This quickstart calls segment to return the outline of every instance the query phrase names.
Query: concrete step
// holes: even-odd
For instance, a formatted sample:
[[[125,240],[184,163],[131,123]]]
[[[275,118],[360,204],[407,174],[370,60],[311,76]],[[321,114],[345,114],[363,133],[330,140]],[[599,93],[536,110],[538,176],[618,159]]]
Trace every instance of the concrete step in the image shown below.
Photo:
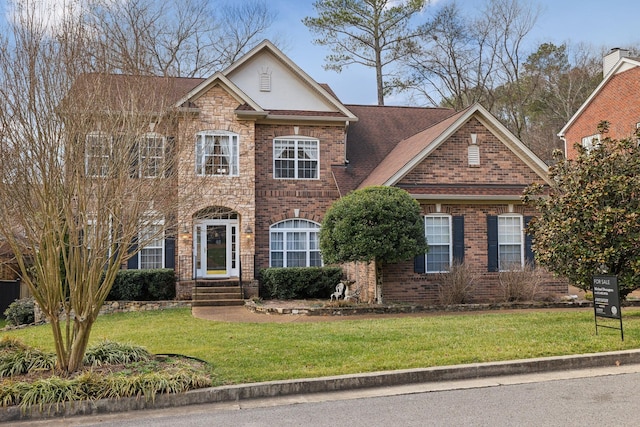
[[[226,300],[192,300],[192,306],[240,306],[245,304],[244,300],[240,299],[241,300],[235,299],[230,299]]]
[[[200,282],[196,283],[192,292],[192,306],[231,306],[244,305],[243,294],[238,282],[233,283],[233,281],[225,281],[221,282],[208,282],[202,287]]]

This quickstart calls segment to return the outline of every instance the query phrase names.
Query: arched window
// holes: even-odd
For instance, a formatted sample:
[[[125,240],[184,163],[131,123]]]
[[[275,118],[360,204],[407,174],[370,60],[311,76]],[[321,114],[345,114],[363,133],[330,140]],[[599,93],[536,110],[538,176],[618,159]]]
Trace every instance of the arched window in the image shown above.
[[[221,131],[207,131],[199,132],[196,136],[196,174],[202,176],[238,176],[239,172],[238,167],[238,152],[239,148],[238,144],[239,136],[233,132]]]
[[[270,228],[270,267],[314,267],[322,265],[319,246],[319,237],[320,225],[314,222],[302,219],[290,219],[273,224]]]

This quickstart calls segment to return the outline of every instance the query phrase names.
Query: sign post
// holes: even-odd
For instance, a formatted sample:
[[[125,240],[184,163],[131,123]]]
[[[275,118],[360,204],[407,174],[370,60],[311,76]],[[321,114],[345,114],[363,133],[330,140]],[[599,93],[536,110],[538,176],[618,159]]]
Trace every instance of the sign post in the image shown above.
[[[598,326],[613,329],[619,329],[621,333],[621,341],[625,340],[624,339],[621,310],[620,305],[619,289],[616,276],[593,276],[592,287],[596,333],[598,335]],[[598,324],[598,317],[613,319],[619,319],[620,323],[619,328]]]

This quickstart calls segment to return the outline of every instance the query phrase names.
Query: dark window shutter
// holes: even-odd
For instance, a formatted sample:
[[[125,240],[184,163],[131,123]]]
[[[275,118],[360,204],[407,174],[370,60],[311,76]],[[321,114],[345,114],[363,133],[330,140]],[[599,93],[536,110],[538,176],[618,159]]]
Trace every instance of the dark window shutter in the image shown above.
[[[487,231],[488,253],[488,272],[498,272],[498,225],[497,216],[487,215]]]
[[[453,230],[453,260],[462,263],[464,260],[464,216],[453,216],[452,220],[453,222],[452,226]]]
[[[129,259],[127,263],[127,269],[138,269],[138,253],[137,253],[130,258]],[[137,249],[137,243],[133,242],[129,250],[129,253],[135,252]]]
[[[527,233],[526,234],[526,229],[529,223],[533,217],[531,216],[524,216],[525,238],[525,261],[531,263],[535,265],[535,258],[534,253],[532,248],[533,240],[533,236]]]
[[[423,254],[416,256],[414,259],[414,272],[417,273],[426,273],[426,258],[424,254]]]
[[[165,268],[170,269],[175,269],[175,237],[167,237],[165,240]]]
[[[175,173],[174,167],[175,163],[175,159],[172,158],[174,150],[175,141],[175,137],[167,137],[165,141],[165,149],[162,169],[164,169],[165,173],[165,177],[170,177]]]
[[[138,141],[130,146],[130,171],[129,173],[131,178],[138,178],[140,173],[139,168],[139,153],[140,147]]]

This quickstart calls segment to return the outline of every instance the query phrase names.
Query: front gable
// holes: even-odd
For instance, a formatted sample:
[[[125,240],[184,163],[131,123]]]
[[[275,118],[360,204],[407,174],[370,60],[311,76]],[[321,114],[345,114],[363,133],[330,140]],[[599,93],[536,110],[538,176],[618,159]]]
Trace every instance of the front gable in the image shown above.
[[[496,199],[518,199],[524,187],[533,182],[548,181],[548,169],[545,163],[541,160],[481,106],[477,104],[399,143],[360,186],[379,185],[395,185],[406,189],[417,198]]]
[[[440,199],[486,199],[509,200],[518,199],[526,186],[534,182],[543,181],[543,177],[539,175],[495,135],[476,116],[471,118],[435,148],[394,185],[405,189],[419,199],[435,198]],[[474,145],[478,151],[473,150],[472,162],[470,162],[470,150]],[[475,145],[472,141],[471,135],[475,135]]]
[[[238,117],[261,120],[296,120],[334,122],[355,122],[358,118],[342,104],[329,89],[317,83],[281,52],[271,43],[265,40],[225,70],[215,74],[201,83],[176,103],[176,108],[193,109],[192,103],[214,86],[221,86],[239,102],[235,111]]]

